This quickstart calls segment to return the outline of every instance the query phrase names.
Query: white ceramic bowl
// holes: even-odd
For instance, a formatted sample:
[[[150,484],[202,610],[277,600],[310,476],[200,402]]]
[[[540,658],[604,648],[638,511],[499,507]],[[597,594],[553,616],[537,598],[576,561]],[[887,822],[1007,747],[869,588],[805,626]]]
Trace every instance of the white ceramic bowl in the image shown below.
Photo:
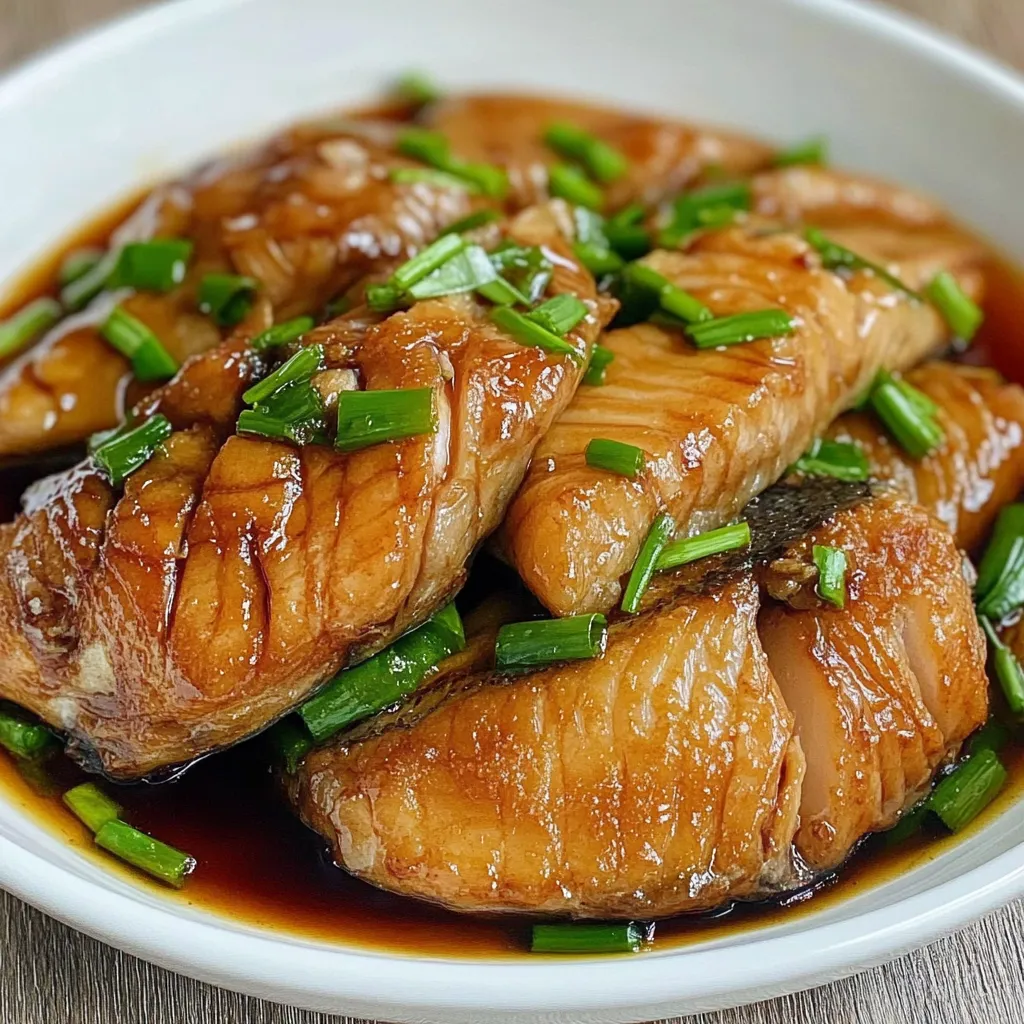
[[[596,0],[587,3],[382,0],[185,0],[142,13],[50,53],[0,84],[0,280],[8,280],[87,215],[146,181],[305,114],[369,97],[396,72],[413,66],[432,72],[446,85],[555,89],[735,126],[785,141],[827,130],[838,162],[889,176],[932,192],[1019,259],[1024,259],[1024,221],[1020,169],[1024,164],[1024,83],[992,64],[902,19],[837,0]],[[934,860],[872,890],[776,926],[693,947],[606,960],[479,962],[403,957],[335,947],[265,932],[161,899],[84,859],[10,805],[0,804],[0,884],[47,912],[105,941],[177,971],[248,993],[319,1009],[399,1021],[480,1022],[537,1019],[585,1022],[640,1020],[736,1004],[824,982],[913,948],[1024,892],[1024,819],[1010,800],[1004,814]]]

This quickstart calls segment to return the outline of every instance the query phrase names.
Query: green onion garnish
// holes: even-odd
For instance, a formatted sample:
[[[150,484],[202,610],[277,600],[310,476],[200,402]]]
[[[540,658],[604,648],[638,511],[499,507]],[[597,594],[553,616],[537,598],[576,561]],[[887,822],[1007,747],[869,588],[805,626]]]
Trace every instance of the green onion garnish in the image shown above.
[[[776,154],[773,162],[776,167],[786,167],[800,165],[820,165],[826,163],[828,159],[828,140],[822,136],[817,136],[799,143]]]
[[[659,245],[664,248],[674,248],[680,245],[688,236],[701,227],[721,226],[732,221],[737,213],[750,210],[752,206],[752,194],[750,186],[746,182],[709,186],[685,194],[674,200],[671,220],[658,234]]]
[[[896,290],[915,300],[920,300],[920,295],[905,284],[883,266],[863,258],[846,248],[830,240],[819,229],[809,228],[805,230],[805,239],[820,254],[823,266],[829,270],[869,271]]]
[[[546,143],[563,157],[583,165],[592,177],[601,184],[609,184],[623,177],[629,169],[629,162],[623,154],[607,143],[576,125],[562,122],[550,125],[544,137]]]
[[[105,823],[94,836],[97,845],[162,882],[176,888],[182,888],[188,875],[195,868],[195,860],[188,855],[151,837],[119,820],[112,820]]]
[[[8,358],[26,347],[45,331],[59,321],[63,312],[61,305],[52,298],[42,297],[29,303],[8,319],[0,324],[0,359]]]
[[[568,355],[574,359],[579,358],[579,354],[573,345],[529,318],[507,307],[502,306],[491,310],[491,320],[500,328],[522,344],[543,349],[552,353]]]
[[[540,666],[561,661],[590,659],[603,653],[607,636],[607,620],[603,614],[590,614],[563,618],[513,623],[502,626],[497,635],[495,653],[498,669],[516,669]]]
[[[1004,507],[999,514],[988,545],[980,562],[975,590],[975,597],[979,614],[997,623],[1024,605],[1024,504],[1012,504]]]
[[[997,753],[1009,743],[1012,737],[1011,729],[996,717],[990,717],[985,724],[970,737],[965,748],[967,754],[973,754],[985,749],[990,749]]]
[[[714,316],[708,308],[696,298],[674,284],[652,268],[642,263],[631,263],[625,268],[624,275],[630,285],[656,296],[660,307],[666,312],[690,324],[714,320]]]
[[[122,808],[108,796],[94,783],[83,783],[65,792],[62,799],[66,806],[94,833],[99,831],[107,822],[119,819]]]
[[[639,952],[645,943],[647,931],[644,927],[634,922],[610,924],[565,922],[549,924],[536,924],[532,926],[531,952],[542,953],[582,954]]]
[[[497,305],[512,305],[516,304],[529,305],[530,301],[529,297],[523,293],[508,281],[497,275],[493,280],[481,285],[477,286],[477,290],[480,295]]]
[[[116,307],[100,328],[100,334],[117,350],[131,361],[135,377],[141,381],[157,381],[169,379],[178,371],[179,365],[148,326],[120,307]]]
[[[592,349],[589,363],[582,383],[593,386],[601,386],[605,384],[606,370],[610,363],[614,361],[615,355],[613,351],[599,344],[595,344]]]
[[[391,313],[402,306],[403,291],[395,285],[386,282],[368,285],[366,289],[366,301],[370,309],[382,313]]]
[[[438,423],[433,389],[425,387],[410,389],[355,391],[340,392],[337,399],[338,425],[335,447],[342,451],[354,451],[388,441],[393,441],[436,432]]]
[[[84,270],[66,284],[61,290],[60,301],[66,310],[75,311],[82,309],[97,295],[106,288],[119,259],[119,250],[110,250],[105,253],[89,268]]]
[[[609,439],[594,438],[588,443],[585,453],[585,458],[587,465],[623,476],[633,478],[643,471],[646,461],[646,453],[639,447]]]
[[[767,309],[762,311],[749,312],[700,322],[688,327],[687,334],[697,348],[706,349],[752,342],[759,339],[775,338],[791,334],[795,329],[796,321],[783,310]]]
[[[298,381],[309,381],[313,375],[325,368],[323,345],[312,345],[301,349],[284,362],[271,373],[245,391],[242,400],[247,404],[253,405],[267,400],[279,389],[288,384]]]
[[[16,757],[26,760],[33,760],[55,749],[57,745],[56,737],[47,727],[21,713],[19,709],[6,710],[0,707],[0,745]]]
[[[194,247],[192,241],[181,239],[153,239],[148,241],[128,243],[120,251],[117,263],[109,282],[110,287],[126,287],[138,290],[164,293],[171,290],[183,281]]]
[[[541,248],[536,246],[524,247],[509,241],[502,244],[489,254],[492,262],[504,281],[509,283],[532,304],[538,301],[544,293],[552,277],[553,267]]]
[[[619,271],[625,264],[624,258],[610,248],[600,248],[592,243],[576,242],[573,246],[574,253],[581,263],[596,279]]]
[[[944,271],[938,274],[927,287],[925,294],[938,310],[957,338],[970,343],[985,318],[982,311],[961,288],[956,278],[948,272]]]
[[[323,400],[307,379],[298,379],[279,388],[253,408],[244,410],[239,415],[237,426],[238,432],[276,440],[287,441],[300,446],[316,442],[326,443],[325,430],[326,426]]]
[[[600,187],[592,182],[576,167],[564,164],[556,164],[549,168],[549,191],[552,196],[564,199],[570,203],[590,209],[599,210],[604,204],[604,195]]]
[[[395,83],[394,90],[396,97],[412,105],[419,106],[424,106],[439,99],[442,94],[434,82],[424,73],[412,71],[405,74]]]
[[[585,304],[575,296],[567,294],[560,294],[548,300],[527,314],[528,318],[559,337],[563,337],[575,328],[587,316],[588,310]]]
[[[821,598],[841,609],[845,607],[846,587],[847,557],[844,550],[830,546],[814,545],[812,551],[813,559],[819,573],[816,591]]]
[[[920,831],[930,812],[928,801],[926,798],[910,809],[903,812],[896,824],[885,833],[885,848],[891,848],[902,844]]]
[[[979,619],[989,642],[989,651],[994,675],[1004,695],[1010,711],[1015,715],[1024,714],[1024,669],[1013,652],[998,636],[990,620],[982,614]]]
[[[491,209],[481,209],[451,224],[443,231],[441,235],[465,233],[486,225],[500,220],[502,215],[499,211]]]
[[[104,257],[105,251],[101,249],[91,248],[82,248],[70,252],[64,259],[58,272],[58,283],[63,288],[78,280],[91,271]]]
[[[438,187],[460,190],[472,194],[481,194],[482,190],[475,182],[435,168],[394,168],[389,173],[389,180],[397,184],[427,184]]]
[[[829,477],[850,482],[866,481],[870,474],[868,459],[859,444],[828,439],[818,439],[807,452],[794,463],[793,470],[808,476]]]
[[[296,715],[284,718],[268,731],[267,736],[272,746],[276,761],[282,764],[287,774],[294,774],[306,755],[314,746],[313,739],[301,718]]]
[[[200,311],[213,318],[218,325],[229,328],[238,324],[248,314],[259,287],[259,283],[251,277],[221,273],[209,273],[204,276],[200,284],[198,298]]]
[[[916,389],[886,371],[880,371],[870,394],[870,405],[887,430],[903,449],[915,459],[922,459],[940,446],[945,438],[945,433],[934,417],[934,403]]]
[[[402,291],[406,291],[445,263],[466,247],[467,242],[458,235],[447,235],[439,238],[394,271],[389,282]]]
[[[407,128],[398,136],[398,148],[404,155],[420,160],[442,171],[469,182],[484,194],[492,198],[501,199],[507,194],[508,184],[507,174],[499,167],[486,164],[468,163],[452,155],[447,138],[440,133],[420,128]]]
[[[157,414],[124,432],[118,431],[114,436],[97,447],[92,454],[93,459],[104,470],[112,485],[118,486],[130,475],[146,463],[161,444],[169,438],[173,431],[171,424],[163,414]]]
[[[476,244],[463,248],[435,270],[412,285],[408,290],[408,295],[414,299],[419,300],[461,293],[484,288],[497,280],[498,273],[485,250]]]
[[[465,647],[465,639],[462,625],[454,605],[448,605],[420,627],[402,636],[387,648],[363,663],[342,671],[313,698],[301,707],[298,713],[315,741],[319,743],[346,726],[395,704],[418,687],[429,672],[445,658]]]
[[[751,530],[748,522],[744,521],[713,530],[691,537],[669,542],[663,549],[655,565],[655,571],[666,571],[710,556],[748,547],[751,541]]]
[[[634,615],[638,610],[643,596],[649,585],[659,559],[675,530],[675,520],[667,513],[661,513],[654,520],[642,545],[629,577],[621,605],[621,610]]]
[[[647,212],[641,204],[632,204],[609,218],[604,225],[604,232],[608,243],[622,259],[630,261],[638,259],[650,251],[652,247],[652,241],[649,233],[642,224]]]
[[[1006,781],[1007,773],[995,752],[990,749],[982,749],[964,762],[954,771],[939,782],[928,801],[929,807],[951,831],[959,831],[977,816],[997,795]]]
[[[265,351],[298,341],[301,337],[315,326],[315,320],[308,316],[302,316],[278,324],[264,331],[255,337],[252,342],[252,347],[258,351]]]

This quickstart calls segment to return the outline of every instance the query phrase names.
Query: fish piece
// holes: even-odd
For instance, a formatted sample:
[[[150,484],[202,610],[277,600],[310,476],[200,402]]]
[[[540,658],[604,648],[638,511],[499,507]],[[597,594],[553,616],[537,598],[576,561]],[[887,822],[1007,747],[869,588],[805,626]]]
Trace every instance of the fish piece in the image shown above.
[[[116,494],[91,462],[40,483],[28,493],[23,516],[0,528],[0,693],[68,733],[71,753],[88,767],[118,778],[137,778],[238,741],[281,716],[343,665],[382,646],[432,613],[463,581],[466,561],[481,539],[497,526],[538,441],[579,383],[585,352],[614,307],[597,297],[592,277],[575,263],[549,210],[533,210],[519,216],[510,236],[522,244],[543,244],[555,263],[551,291],[577,295],[588,305],[589,315],[568,337],[580,354],[578,360],[520,345],[491,323],[484,308],[465,295],[426,302],[382,320],[355,313],[313,333],[307,340],[324,343],[329,367],[353,369],[366,388],[432,387],[440,420],[438,432],[345,454],[319,444],[302,447],[231,434],[239,393],[262,367],[240,340],[191,363],[153,405],[173,418],[180,431]],[[213,391],[210,415],[195,421],[194,373]]]
[[[925,792],[937,768],[955,755],[964,739],[986,720],[988,701],[984,639],[978,626],[960,552],[945,526],[918,507],[894,498],[879,498],[837,515],[788,552],[771,569],[801,581],[786,604],[766,602],[757,626],[770,668],[796,724],[796,734],[806,759],[795,847],[804,863],[818,873],[839,867],[863,835],[888,828]],[[840,609],[816,599],[812,552],[815,543],[840,548],[848,559],[845,608]]]
[[[793,335],[716,350],[696,350],[678,332],[647,323],[610,332],[602,342],[616,354],[603,387],[584,387],[543,441],[501,532],[501,550],[536,596],[556,615],[607,610],[619,600],[622,575],[629,570],[653,518],[663,509],[675,516],[681,537],[727,522],[751,497],[775,481],[845,407],[861,393],[880,368],[906,368],[920,361],[946,339],[946,328],[932,307],[910,300],[864,272],[847,279],[820,269],[803,239],[789,234],[760,235],[736,228],[700,238],[689,252],[655,252],[645,262],[723,316],[753,309],[783,308],[797,320]],[[632,480],[587,466],[584,451],[594,436],[641,446],[648,454],[646,472]],[[980,255],[976,245],[966,242],[954,271],[971,271]],[[922,284],[917,262],[910,261],[897,267],[911,287]]]

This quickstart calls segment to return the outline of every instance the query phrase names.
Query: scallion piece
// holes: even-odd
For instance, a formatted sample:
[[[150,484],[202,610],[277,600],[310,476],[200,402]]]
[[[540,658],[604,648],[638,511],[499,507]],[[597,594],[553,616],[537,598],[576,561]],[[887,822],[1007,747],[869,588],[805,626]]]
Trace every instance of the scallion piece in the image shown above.
[[[454,234],[460,234],[474,230],[491,223],[501,220],[501,212],[491,209],[481,209],[451,224],[443,231],[441,235]]]
[[[366,298],[367,304],[371,310],[381,313],[390,313],[401,307],[403,298],[403,291],[393,284],[386,282],[368,285],[366,289]]]
[[[190,856],[118,820],[112,820],[105,823],[95,834],[96,844],[131,865],[149,874],[160,881],[175,888],[182,888],[187,877],[195,867],[195,860]]]
[[[675,531],[675,522],[672,516],[667,513],[661,513],[654,520],[642,545],[630,574],[621,604],[621,610],[634,615],[639,609],[642,598],[648,587],[662,553]]]
[[[906,285],[885,267],[864,258],[827,238],[826,234],[815,228],[808,228],[805,232],[805,240],[820,254],[823,266],[828,270],[869,271],[896,290],[915,300],[920,302],[920,295]]]
[[[1014,715],[1024,714],[1024,669],[1013,652],[998,636],[990,620],[982,614],[979,620],[988,639],[993,673],[1004,695],[1008,707]]]
[[[868,460],[859,444],[828,439],[818,439],[806,453],[797,460],[793,467],[794,470],[807,476],[828,477],[850,482],[863,481],[869,479],[870,471]]]
[[[607,368],[616,359],[613,351],[599,344],[594,344],[589,363],[583,379],[583,383],[592,386],[604,386]]]
[[[619,271],[625,264],[624,258],[610,248],[601,248],[592,243],[582,242],[576,242],[573,246],[574,253],[581,263],[596,279]]]
[[[169,291],[183,282],[194,246],[191,241],[183,239],[153,239],[148,241],[128,243],[120,251],[116,265],[109,283],[111,287],[125,287],[138,290],[162,293]]]
[[[96,296],[106,288],[119,259],[119,250],[110,250],[105,253],[90,267],[79,274],[62,287],[59,299],[66,310],[75,311],[82,309]]]
[[[924,402],[934,405],[922,394],[904,381],[899,381],[885,370],[877,376],[870,395],[870,405],[887,430],[906,452],[916,459],[921,459],[937,449],[945,440],[945,433]]]
[[[538,301],[544,293],[552,277],[553,267],[541,248],[537,246],[523,247],[509,241],[499,246],[488,255],[502,279],[508,282],[532,304]]]
[[[818,580],[816,591],[819,597],[841,609],[845,607],[846,589],[847,556],[843,549],[821,545],[814,545],[812,549],[813,560],[818,570]]]
[[[661,308],[666,312],[690,324],[714,320],[714,316],[708,308],[696,298],[674,284],[652,268],[642,263],[631,263],[625,268],[624,275],[632,286],[655,295]]]
[[[669,542],[664,548],[655,565],[655,571],[666,571],[710,556],[748,547],[751,541],[751,530],[748,522],[744,521],[713,530],[691,537]]]
[[[760,311],[750,312],[708,320],[691,325],[687,330],[689,338],[697,348],[704,349],[747,343],[760,339],[776,338],[792,334],[797,322],[783,310],[767,309]]]
[[[283,765],[285,771],[289,774],[295,773],[306,755],[314,746],[313,739],[300,717],[296,715],[284,718],[268,731],[267,735],[277,762]]]
[[[885,844],[887,848],[898,846],[920,832],[930,812],[928,801],[924,800],[903,813],[895,825],[885,833]]]
[[[63,288],[78,280],[91,271],[104,257],[105,251],[101,249],[91,248],[82,248],[70,252],[64,259],[58,272],[58,283]]]
[[[647,211],[639,204],[632,204],[609,218],[604,225],[604,232],[608,243],[615,252],[625,260],[631,261],[638,259],[650,251],[652,247],[652,241],[649,233],[642,224]]]
[[[442,93],[433,81],[426,75],[420,72],[410,71],[397,80],[394,89],[395,95],[400,99],[412,105],[422,107],[439,99]]]
[[[407,128],[398,136],[398,148],[404,155],[421,160],[439,170],[470,182],[480,191],[489,197],[499,199],[505,196],[508,186],[507,176],[501,168],[493,165],[466,162],[452,155],[449,142],[443,134],[420,128]]]
[[[92,454],[93,459],[104,470],[112,485],[117,486],[149,460],[155,451],[174,432],[171,424],[163,414],[157,414],[124,432],[119,432],[97,447]]]
[[[303,335],[314,328],[315,320],[308,316],[301,316],[275,325],[256,336],[252,342],[252,347],[258,351],[265,351],[298,341]]]
[[[236,424],[239,432],[271,439],[291,442],[300,446],[318,441],[326,443],[325,426],[325,412],[322,398],[307,379],[299,379],[281,387],[252,409],[242,410]]]
[[[198,298],[200,311],[213,318],[218,325],[225,327],[233,327],[243,320],[250,310],[260,284],[252,277],[222,273],[209,273],[204,276],[200,284]]]
[[[591,614],[552,619],[513,623],[502,626],[497,635],[495,652],[496,664],[499,669],[518,669],[540,666],[562,661],[590,659],[603,653],[607,636],[607,620],[603,614]]]
[[[541,348],[552,353],[567,355],[574,359],[579,359],[579,354],[573,345],[529,318],[507,307],[502,306],[491,310],[491,319],[500,328],[524,345]]]
[[[527,314],[528,318],[559,337],[563,337],[575,328],[588,314],[587,306],[575,296],[567,294],[560,294],[548,300]]]
[[[409,287],[408,294],[412,299],[421,300],[466,292],[484,288],[498,278],[498,273],[485,250],[476,244],[463,248],[439,267]]]
[[[975,596],[979,614],[997,623],[1024,604],[1024,504],[1006,505],[1000,512],[987,547],[980,561]]]
[[[552,196],[564,199],[569,202],[589,209],[600,210],[604,204],[604,195],[600,187],[592,182],[576,167],[565,164],[556,164],[549,168],[549,191]]]
[[[33,760],[57,748],[56,738],[47,727],[14,709],[9,711],[0,706],[0,745],[13,755],[24,760]]]
[[[353,451],[389,441],[394,441],[436,432],[438,423],[433,389],[425,387],[412,389],[349,391],[339,393],[337,402],[338,424],[335,446],[340,451]]]
[[[587,465],[623,476],[634,478],[645,469],[646,457],[644,450],[636,446],[609,439],[594,438],[588,443],[585,453],[585,458]]]
[[[823,136],[815,136],[786,149],[780,151],[776,154],[773,162],[776,167],[787,167],[801,165],[818,165],[825,164],[828,159],[828,140]]]
[[[688,236],[701,227],[718,226],[732,221],[737,213],[750,210],[752,206],[752,192],[748,183],[729,183],[705,187],[685,194],[674,200],[670,221],[658,234],[659,245],[664,248],[674,248],[680,245]]]
[[[440,267],[467,246],[466,241],[457,235],[446,235],[440,237],[416,255],[396,269],[391,276],[390,283],[402,291],[406,291]]]
[[[298,713],[315,742],[319,743],[346,726],[395,704],[416,689],[431,670],[447,657],[465,647],[465,638],[455,605],[449,605],[421,626],[404,635],[384,650],[355,667],[343,670],[314,697],[300,708]]]
[[[101,790],[95,783],[83,783],[65,792],[62,799],[66,806],[94,833],[98,832],[107,822],[117,820],[121,813],[121,807]]]
[[[928,800],[928,806],[952,832],[959,831],[977,816],[997,795],[1006,781],[1007,772],[993,749],[983,749],[974,754],[938,783]]]
[[[990,717],[985,724],[968,739],[965,750],[967,754],[973,754],[979,752],[983,749],[990,749],[997,753],[1009,743],[1012,737],[1011,729],[996,717]]]
[[[52,298],[42,297],[27,304],[11,317],[0,324],[0,359],[5,359],[19,352],[30,344],[43,333],[59,321],[63,312],[61,305]]]
[[[288,384],[298,381],[308,381],[316,373],[324,368],[324,350],[322,345],[312,345],[301,349],[264,378],[245,391],[242,400],[247,404],[252,405],[266,401],[278,390]]]
[[[984,319],[984,314],[977,304],[963,291],[957,280],[950,272],[942,271],[931,281],[926,290],[926,295],[938,310],[956,337],[966,342],[972,341]]]
[[[428,184],[436,187],[453,189],[475,194],[481,194],[482,190],[474,181],[434,168],[394,168],[389,173],[389,179],[396,184]]]
[[[612,923],[608,924],[565,922],[548,924],[536,924],[532,926],[531,952],[540,953],[575,954],[616,953],[635,953],[643,949],[648,930],[634,922]]]
[[[622,153],[607,143],[576,125],[561,122],[550,125],[544,135],[545,142],[561,156],[583,165],[592,177],[601,184],[609,184],[622,178],[629,169],[629,162]]]
[[[476,290],[482,296],[497,305],[505,306],[518,304],[529,305],[530,301],[529,297],[523,293],[508,281],[497,275],[493,280],[478,286]]]

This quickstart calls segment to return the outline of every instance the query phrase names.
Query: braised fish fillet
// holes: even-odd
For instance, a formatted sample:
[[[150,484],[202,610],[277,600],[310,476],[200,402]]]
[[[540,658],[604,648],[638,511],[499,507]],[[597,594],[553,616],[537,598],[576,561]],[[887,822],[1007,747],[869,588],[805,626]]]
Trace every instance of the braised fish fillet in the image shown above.
[[[754,495],[772,483],[870,382],[879,369],[912,367],[944,341],[947,329],[931,306],[908,299],[865,272],[847,280],[822,269],[803,239],[786,233],[764,236],[738,229],[707,235],[690,252],[655,252],[644,261],[673,282],[700,298],[718,316],[765,308],[784,308],[798,324],[793,335],[715,350],[696,350],[678,332],[646,323],[610,332],[601,342],[615,353],[603,387],[583,387],[543,442],[502,529],[502,551],[537,597],[556,615],[607,610],[619,600],[621,575],[629,571],[654,515],[666,508],[676,519],[680,535],[696,534],[727,520]],[[647,452],[647,470],[635,480],[588,466],[583,453],[595,436],[639,446]],[[954,268],[969,282],[979,256],[978,246],[965,240]],[[899,265],[900,275],[912,286],[923,283],[918,260]]]
[[[543,244],[557,263],[550,289],[579,296],[591,312],[569,338],[581,356],[577,360],[521,345],[497,329],[473,299],[462,296],[424,302],[384,319],[343,318],[306,337],[324,344],[329,368],[354,370],[367,389],[429,387],[435,392],[439,431],[346,454],[320,444],[301,447],[231,434],[239,395],[248,380],[267,372],[243,341],[224,345],[221,388],[214,386],[217,355],[199,356],[155,403],[180,429],[116,494],[91,462],[39,483],[27,495],[23,515],[0,530],[0,693],[69,735],[71,752],[87,766],[120,778],[136,778],[230,744],[264,727],[299,702],[343,664],[379,647],[432,613],[461,584],[471,551],[498,524],[537,443],[577,386],[587,348],[612,310],[568,251],[548,210],[532,210],[518,217],[511,237],[523,244]],[[187,378],[200,373],[214,408],[187,427],[197,394]]]

